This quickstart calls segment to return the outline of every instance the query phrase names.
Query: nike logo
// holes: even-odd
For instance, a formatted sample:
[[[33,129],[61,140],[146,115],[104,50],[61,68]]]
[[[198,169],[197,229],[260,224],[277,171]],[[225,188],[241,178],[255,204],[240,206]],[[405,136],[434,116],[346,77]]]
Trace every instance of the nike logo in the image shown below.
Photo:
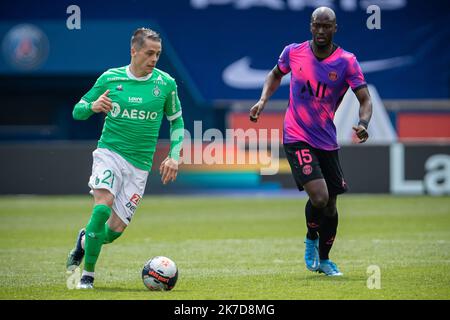
[[[263,87],[266,77],[270,70],[253,69],[251,66],[251,61],[250,57],[244,57],[234,62],[224,69],[222,76],[223,80],[228,86],[239,89],[257,89]],[[414,60],[412,56],[401,56],[385,59],[365,61],[360,63],[363,73],[369,73],[392,69],[410,64],[412,64]],[[288,85],[290,82],[290,73],[282,78],[281,85]]]

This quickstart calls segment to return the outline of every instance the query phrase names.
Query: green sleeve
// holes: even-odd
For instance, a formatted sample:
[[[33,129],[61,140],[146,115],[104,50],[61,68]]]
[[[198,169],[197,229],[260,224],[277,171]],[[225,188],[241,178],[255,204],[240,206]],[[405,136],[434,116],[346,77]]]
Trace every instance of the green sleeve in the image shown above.
[[[175,159],[173,160],[179,161],[179,158],[181,150],[183,144],[184,134],[184,123],[183,118],[180,116],[175,119],[171,121],[170,122],[170,146],[169,157]]]
[[[104,74],[102,74],[97,80],[93,87],[88,91],[74,107],[72,115],[75,120],[85,120],[95,113],[92,110],[92,103],[96,101],[100,95],[106,91],[106,87],[104,85]]]
[[[94,113],[91,108],[92,108],[92,103],[87,103],[82,100],[76,104],[73,110],[72,114],[74,119],[77,120],[85,120],[89,118]]]
[[[172,83],[172,87],[169,93],[164,106],[164,112],[168,120],[171,121],[181,116],[182,111],[181,110],[181,104],[178,96],[176,84],[174,80]]]

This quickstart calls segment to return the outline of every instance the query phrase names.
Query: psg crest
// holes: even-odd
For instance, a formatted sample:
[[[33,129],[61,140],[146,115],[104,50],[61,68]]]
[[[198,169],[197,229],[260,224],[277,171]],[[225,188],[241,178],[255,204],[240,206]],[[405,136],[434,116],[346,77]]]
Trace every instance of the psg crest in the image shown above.
[[[338,79],[338,75],[337,72],[333,71],[332,71],[330,72],[329,72],[328,76],[331,81],[336,81]]]
[[[6,59],[14,68],[25,71],[29,71],[37,69],[44,63],[48,56],[49,50],[49,44],[47,36],[36,26],[29,24],[20,24],[13,27],[5,36],[2,45],[3,52]]]

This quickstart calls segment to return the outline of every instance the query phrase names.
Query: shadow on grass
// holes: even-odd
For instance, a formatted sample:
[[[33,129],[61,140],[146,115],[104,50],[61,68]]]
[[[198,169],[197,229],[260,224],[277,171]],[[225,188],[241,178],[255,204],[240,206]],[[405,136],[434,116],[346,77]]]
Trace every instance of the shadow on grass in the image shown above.
[[[170,295],[170,292],[158,291],[151,291],[147,289],[143,288],[143,289],[132,288],[116,287],[95,287],[95,291],[108,292],[121,292],[138,293],[159,294]],[[182,290],[176,289],[176,292],[188,292],[191,290]]]
[[[296,277],[296,280],[319,281],[323,282],[326,281],[347,282],[351,281],[362,282],[360,281],[365,282],[367,279],[367,277],[361,276],[346,276],[345,274],[342,276],[327,276],[323,274],[316,273],[316,274],[312,273],[301,277]]]
[[[95,291],[109,292],[131,292],[140,293],[144,293],[149,290],[144,289],[146,288],[140,289],[133,288],[115,287],[100,287],[96,286],[95,289]]]

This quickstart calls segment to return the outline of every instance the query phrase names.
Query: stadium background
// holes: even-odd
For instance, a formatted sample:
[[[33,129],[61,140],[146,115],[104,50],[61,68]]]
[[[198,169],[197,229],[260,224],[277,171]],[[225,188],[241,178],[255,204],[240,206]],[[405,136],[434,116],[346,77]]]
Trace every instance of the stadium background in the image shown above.
[[[105,299],[146,300],[144,313],[169,310],[160,300],[261,300],[265,304],[271,300],[338,299],[449,299],[450,266],[450,30],[447,25],[450,17],[449,1],[373,0],[296,0],[60,1],[0,1],[0,91],[2,112],[0,120],[0,299]],[[364,70],[374,104],[374,111],[369,130],[372,138],[363,146],[352,143],[351,126],[358,122],[358,106],[351,91],[343,101],[336,116],[343,167],[351,193],[339,197],[339,231],[331,256],[345,275],[338,279],[309,272],[303,265],[306,195],[297,192],[281,148],[278,175],[260,175],[261,165],[182,165],[176,183],[162,187],[157,169],[168,148],[168,124],[164,120],[154,168],[147,185],[146,195],[125,235],[103,248],[96,270],[96,289],[89,292],[73,290],[80,273],[66,273],[65,262],[78,230],[86,225],[92,210],[92,199],[87,193],[93,152],[104,118],[98,114],[87,121],[73,121],[72,107],[106,69],[129,64],[129,36],[138,27],[149,27],[161,32],[163,39],[163,53],[158,66],[176,77],[187,131],[194,135],[195,125],[201,123],[200,135],[213,127],[223,133],[228,129],[280,129],[287,102],[288,86],[284,83],[269,103],[262,118],[256,125],[248,121],[248,109],[258,100],[265,75],[275,64],[285,44],[310,39],[309,20],[314,6],[331,5],[337,13],[339,27],[335,42],[356,54]],[[143,265],[151,256],[166,255],[178,264],[180,275],[176,288],[169,292],[150,292],[142,285],[141,272]],[[368,30],[366,7],[372,3],[381,7],[381,30]],[[69,5],[77,5],[81,12],[81,29],[70,29],[72,11],[67,12]],[[250,156],[255,150],[248,140],[243,146],[224,150]],[[193,152],[195,156],[208,148],[208,142],[198,139],[191,142],[204,148]],[[303,306],[292,305],[296,314],[312,308],[309,302]],[[337,309],[327,307],[319,310],[336,316]],[[276,307],[278,319],[284,309]]]
[[[341,158],[350,191],[356,193],[381,193],[449,195],[450,190],[450,31],[446,24],[450,17],[447,3],[435,0],[425,2],[404,0],[376,1],[345,0],[337,1],[226,1],[204,0],[178,1],[137,1],[128,2],[52,1],[2,2],[0,13],[0,69],[2,108],[0,123],[0,156],[2,160],[0,194],[85,194],[92,161],[91,155],[101,131],[103,117],[97,114],[87,121],[74,121],[71,116],[73,106],[105,69],[129,64],[129,36],[138,27],[150,27],[161,33],[163,40],[163,53],[158,67],[174,76],[177,80],[186,128],[193,136],[195,121],[202,121],[202,133],[214,127],[225,133],[225,129],[281,129],[283,116],[287,104],[288,86],[283,84],[270,102],[261,121],[256,126],[247,121],[247,112],[259,97],[265,74],[272,68],[285,45],[310,39],[309,18],[313,9],[320,4],[332,5],[338,17],[338,31],[334,41],[357,56],[362,66],[374,100],[374,116],[370,127],[371,139],[365,146],[352,144],[351,126],[357,122],[358,107],[350,95],[341,105],[342,113],[336,119],[342,151]],[[163,187],[156,170],[168,147],[168,124],[164,120],[161,132],[162,139],[155,157],[154,171],[148,182],[146,193],[203,193],[288,194],[295,186],[281,147],[279,173],[275,175],[260,175],[259,166],[235,165],[182,165],[177,183]],[[370,15],[366,9],[371,3],[381,7],[381,29],[369,30],[365,24]],[[74,3],[81,9],[81,29],[68,29],[67,22],[73,12],[66,9]],[[234,150],[248,155],[252,151],[248,142],[243,150]]]

